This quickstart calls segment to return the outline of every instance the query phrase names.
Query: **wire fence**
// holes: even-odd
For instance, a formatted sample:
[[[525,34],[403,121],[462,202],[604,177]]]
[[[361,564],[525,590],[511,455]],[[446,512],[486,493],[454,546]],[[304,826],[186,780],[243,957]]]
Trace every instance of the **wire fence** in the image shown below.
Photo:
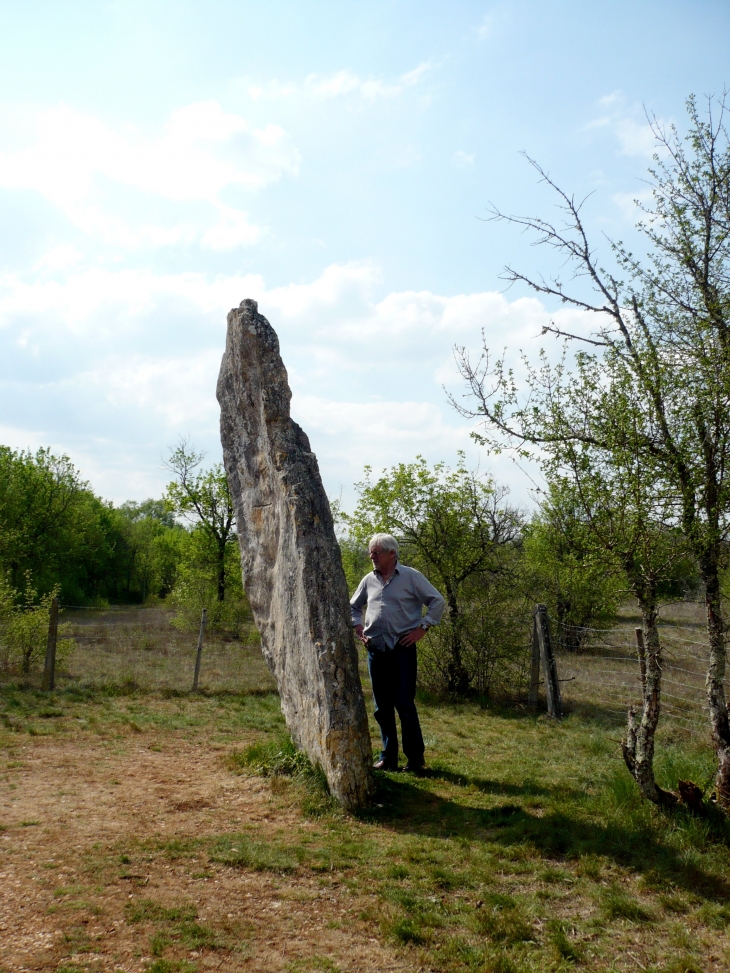
[[[566,704],[587,703],[598,706],[607,714],[625,722],[629,706],[634,705],[641,711],[642,687],[635,629],[625,624],[606,630],[585,628],[578,630],[568,626],[556,625],[554,636],[558,669],[563,699]],[[663,659],[660,725],[668,723],[687,732],[706,738],[709,733],[709,718],[705,687],[708,659],[708,645],[699,632],[672,624],[660,624],[659,631]],[[580,644],[578,651],[570,647]]]
[[[175,624],[175,612],[164,606],[82,606],[62,605],[59,638],[72,643],[55,668],[55,687],[62,690],[72,688],[102,689],[112,692],[188,692],[193,688],[214,693],[258,693],[275,691],[276,684],[265,662],[256,638],[233,638],[213,628],[207,629],[201,646],[199,625],[182,628]],[[0,684],[25,677],[16,665],[3,668],[0,663]],[[38,682],[43,660],[39,657],[27,677]],[[202,656],[198,662],[198,645]]]

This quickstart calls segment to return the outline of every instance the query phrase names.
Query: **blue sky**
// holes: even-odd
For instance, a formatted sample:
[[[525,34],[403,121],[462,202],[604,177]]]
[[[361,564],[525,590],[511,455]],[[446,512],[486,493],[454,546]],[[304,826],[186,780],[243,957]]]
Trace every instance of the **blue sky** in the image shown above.
[[[160,495],[167,480],[160,459],[182,434],[219,460],[216,382],[228,309],[251,296],[276,328],[293,390],[292,413],[309,434],[329,493],[352,505],[354,484],[366,463],[376,469],[421,455],[453,463],[460,447],[526,502],[530,483],[506,456],[488,461],[470,441],[468,426],[448,407],[442,385],[460,391],[451,353],[454,343],[477,348],[482,327],[491,346],[536,354],[541,326],[556,317],[582,328],[586,323],[515,288],[505,293],[498,275],[507,262],[534,273],[551,267],[549,257],[507,226],[482,221],[490,201],[511,212],[552,214],[552,199],[519,154],[525,149],[586,204],[589,225],[600,247],[608,236],[635,243],[633,200],[644,193],[653,146],[643,107],[683,129],[685,96],[719,93],[727,82],[730,7],[725,2],[460,2],[158,2],[0,2],[0,442],[19,448],[46,446],[69,453],[98,493],[116,501]]]

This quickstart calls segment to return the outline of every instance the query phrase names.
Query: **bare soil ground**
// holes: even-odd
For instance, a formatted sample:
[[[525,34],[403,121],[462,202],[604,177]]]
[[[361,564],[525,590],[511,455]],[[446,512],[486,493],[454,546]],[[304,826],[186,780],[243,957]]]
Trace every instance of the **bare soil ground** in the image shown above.
[[[284,829],[307,828],[297,811],[273,807],[270,786],[259,779],[232,775],[224,766],[220,745],[166,738],[161,747],[155,734],[136,733],[127,739],[110,741],[82,733],[75,735],[26,737],[11,755],[0,783],[0,954],[0,970],[78,970],[171,971],[191,968],[221,970],[290,970],[392,971],[411,968],[372,936],[372,925],[358,919],[365,904],[333,879],[289,874],[284,881],[274,873],[233,868],[211,862],[205,850],[196,850],[196,840],[255,826],[259,842]],[[183,936],[164,937],[176,918]]]

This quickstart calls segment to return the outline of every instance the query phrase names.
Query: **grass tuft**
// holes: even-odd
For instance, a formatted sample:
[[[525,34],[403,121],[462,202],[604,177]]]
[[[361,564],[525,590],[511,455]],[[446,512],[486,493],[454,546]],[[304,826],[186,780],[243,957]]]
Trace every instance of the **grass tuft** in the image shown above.
[[[534,932],[532,927],[525,917],[520,906],[512,897],[494,893],[488,896],[482,908],[475,913],[475,923],[478,932],[488,937],[491,941],[508,945],[533,940]]]
[[[126,903],[125,908],[125,917],[128,923],[132,924],[142,922],[168,922],[191,921],[197,918],[197,907],[193,904],[187,904],[179,906],[167,907],[151,899],[139,899]]]
[[[197,968],[195,964],[186,960],[173,960],[161,958],[156,960],[145,968],[145,973],[194,973]]]
[[[315,817],[338,812],[339,807],[330,795],[326,776],[322,768],[311,763],[305,753],[297,749],[290,739],[280,737],[272,741],[262,741],[254,743],[242,751],[234,751],[227,757],[228,767],[234,771],[248,769],[261,776],[272,778],[275,782],[278,778],[290,778],[300,786],[300,808],[307,817]]]
[[[632,896],[628,895],[618,884],[613,884],[603,893],[601,905],[604,915],[610,919],[617,919],[624,918],[639,923],[645,923],[654,921],[654,915]]]
[[[397,942],[403,945],[424,945],[427,941],[427,936],[423,926],[417,917],[411,916],[402,916],[393,921],[390,925],[390,933]]]
[[[582,952],[578,945],[569,938],[567,925],[563,922],[558,920],[550,920],[547,926],[548,939],[556,952],[558,960],[564,960],[572,963],[579,962],[582,957]]]
[[[246,868],[258,871],[270,871],[276,873],[285,873],[294,871],[298,866],[298,859],[291,849],[277,847],[273,844],[255,841],[242,834],[220,836],[213,844],[209,860],[232,867]]]

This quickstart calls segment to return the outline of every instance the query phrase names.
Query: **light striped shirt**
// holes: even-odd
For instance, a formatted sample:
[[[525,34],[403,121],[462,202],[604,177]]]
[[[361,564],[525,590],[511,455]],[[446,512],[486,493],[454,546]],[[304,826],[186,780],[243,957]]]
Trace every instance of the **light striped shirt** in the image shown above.
[[[366,605],[364,635],[370,639],[369,648],[381,650],[392,649],[401,636],[421,625],[431,627],[440,622],[445,604],[444,598],[419,571],[396,562],[394,574],[385,584],[379,572],[373,571],[364,577],[351,600],[352,626],[363,624],[362,617],[363,609]],[[423,617],[423,607],[427,610]]]

